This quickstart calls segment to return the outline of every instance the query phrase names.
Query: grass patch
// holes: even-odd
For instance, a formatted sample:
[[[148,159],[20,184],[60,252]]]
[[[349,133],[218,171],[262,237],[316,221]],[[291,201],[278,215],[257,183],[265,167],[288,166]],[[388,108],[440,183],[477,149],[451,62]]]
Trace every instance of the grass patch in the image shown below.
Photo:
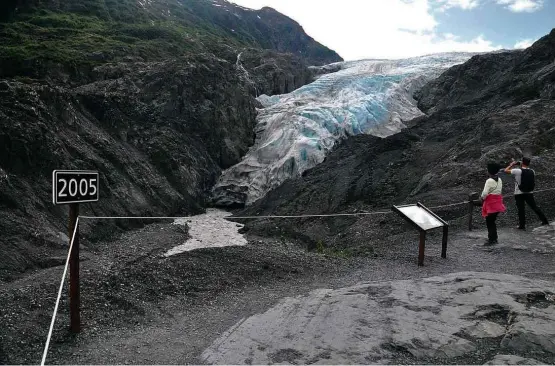
[[[365,247],[345,248],[336,248],[326,247],[323,241],[319,240],[316,244],[316,251],[320,254],[327,256],[339,258],[367,257],[376,255],[372,247],[364,246]]]

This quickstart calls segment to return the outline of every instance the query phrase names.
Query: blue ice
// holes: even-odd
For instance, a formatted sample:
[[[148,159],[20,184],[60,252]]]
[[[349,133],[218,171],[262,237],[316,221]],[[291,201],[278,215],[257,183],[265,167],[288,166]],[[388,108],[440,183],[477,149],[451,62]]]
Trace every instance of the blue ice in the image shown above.
[[[424,56],[401,60],[367,60],[342,63],[339,71],[321,76],[315,81],[288,94],[269,96],[263,95],[258,98],[264,108],[259,110],[256,142],[241,162],[223,173],[215,189],[221,193],[243,191],[247,188],[246,204],[251,203],[261,198],[270,190],[278,186],[287,179],[296,176],[320,163],[338,141],[353,135],[368,134],[385,137],[398,132],[406,126],[402,123],[423,114],[417,107],[410,92],[426,81],[435,78],[445,69],[468,60],[473,55],[466,53],[454,53]]]

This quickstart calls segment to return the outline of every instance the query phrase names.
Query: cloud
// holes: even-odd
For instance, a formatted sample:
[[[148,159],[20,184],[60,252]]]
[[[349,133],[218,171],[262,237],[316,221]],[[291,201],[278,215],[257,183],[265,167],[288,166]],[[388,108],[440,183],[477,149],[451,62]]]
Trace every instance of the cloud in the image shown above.
[[[471,10],[479,6],[480,2],[479,0],[437,0],[437,3],[441,6],[439,6],[438,10],[443,12],[451,8],[459,8],[465,10]]]
[[[543,0],[496,0],[497,4],[504,5],[512,12],[527,12],[531,13],[541,9],[543,6]]]
[[[454,51],[485,52],[502,48],[478,34],[472,39],[461,39],[451,34],[439,34],[437,30],[438,22],[434,15],[438,1],[455,6],[469,8],[478,4],[478,0],[387,0],[383,1],[369,0],[342,0],[345,6],[337,6],[337,2],[318,0],[231,0],[243,6],[258,9],[264,6],[270,6],[298,21],[307,33],[323,44],[338,52],[346,61],[367,58],[403,58],[433,53]]]
[[[514,48],[515,49],[524,49],[530,47],[535,41],[531,39],[523,39],[525,40],[521,40],[515,43]]]

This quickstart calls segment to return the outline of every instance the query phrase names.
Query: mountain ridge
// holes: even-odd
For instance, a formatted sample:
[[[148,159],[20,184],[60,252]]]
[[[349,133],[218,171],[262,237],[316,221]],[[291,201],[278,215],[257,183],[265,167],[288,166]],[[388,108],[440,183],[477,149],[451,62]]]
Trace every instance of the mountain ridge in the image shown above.
[[[19,0],[0,4],[0,13],[9,14],[0,24],[0,77],[26,76],[40,79],[49,74],[48,69],[64,68],[74,78],[82,78],[92,68],[106,62],[131,61],[159,61],[169,58],[206,52],[221,55],[227,54],[229,50],[253,47],[294,54],[310,64],[322,64],[342,60],[338,54],[309,37],[298,23],[274,10],[254,10],[240,7],[224,0],[106,0],[69,0],[62,2],[54,0]]]

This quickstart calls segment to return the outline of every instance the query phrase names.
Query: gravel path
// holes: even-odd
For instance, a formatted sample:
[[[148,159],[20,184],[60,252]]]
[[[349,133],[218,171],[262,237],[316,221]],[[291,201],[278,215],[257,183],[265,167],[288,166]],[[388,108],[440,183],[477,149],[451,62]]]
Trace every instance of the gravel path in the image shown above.
[[[416,266],[417,245],[414,233],[398,235],[387,240],[388,245],[376,253],[377,257],[355,258],[332,258],[305,252],[294,245],[278,241],[251,237],[247,246],[243,248],[226,248],[225,256],[247,250],[253,255],[261,255],[273,258],[284,271],[280,274],[274,271],[268,279],[268,273],[261,272],[253,281],[244,280],[219,291],[212,291],[195,299],[188,296],[172,296],[156,303],[148,317],[149,321],[92,334],[86,330],[78,341],[53,344],[49,362],[69,364],[180,364],[201,362],[198,357],[211,343],[230,327],[243,318],[266,311],[284,297],[302,295],[317,288],[337,288],[354,285],[360,282],[401,279],[414,279],[457,272],[470,271],[518,274],[555,282],[554,250],[555,228],[550,227],[526,233],[510,229],[501,230],[499,247],[486,248],[481,245],[487,234],[483,231],[453,233],[451,239],[446,260],[440,258],[440,238],[436,235],[430,236],[424,267],[420,268]],[[285,262],[298,269],[287,273]],[[240,267],[244,272],[244,263],[237,262],[228,265]],[[278,259],[280,255],[288,257]]]

